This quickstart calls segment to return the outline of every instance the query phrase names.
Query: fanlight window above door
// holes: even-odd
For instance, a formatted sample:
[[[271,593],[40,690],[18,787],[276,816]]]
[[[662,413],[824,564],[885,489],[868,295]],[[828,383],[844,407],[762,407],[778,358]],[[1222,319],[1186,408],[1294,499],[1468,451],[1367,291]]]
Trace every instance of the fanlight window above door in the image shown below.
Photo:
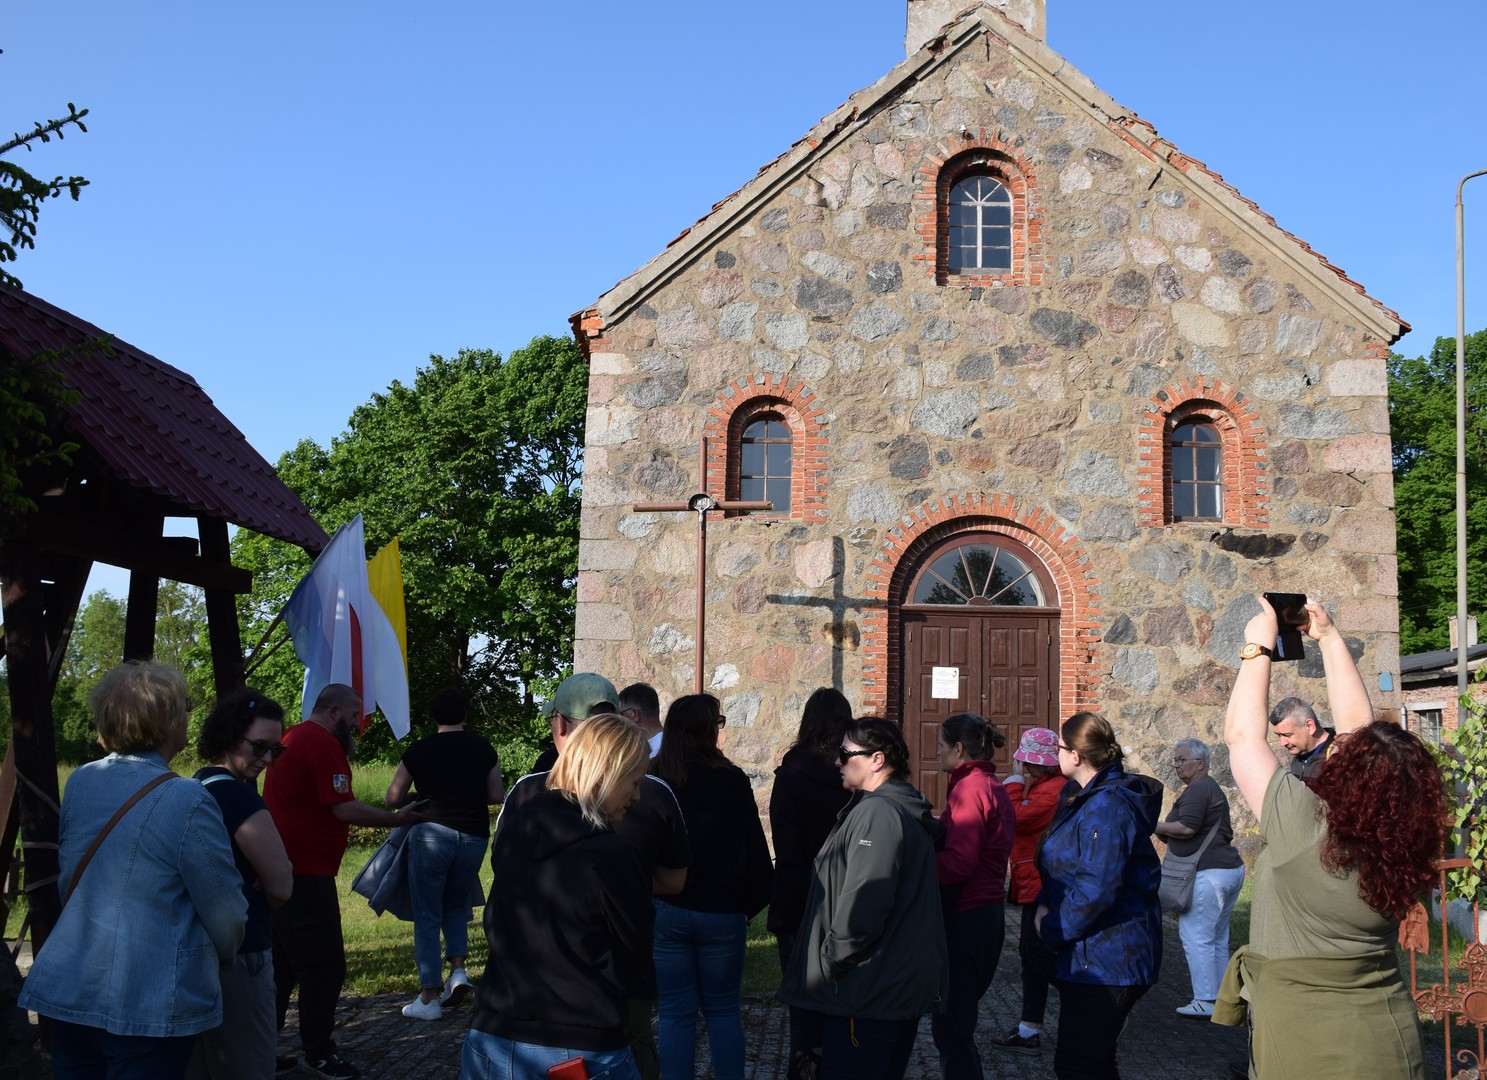
[[[1003,547],[979,544],[961,544],[939,555],[920,574],[910,603],[952,606],[996,606],[1047,607],[1042,583],[1026,562]]]

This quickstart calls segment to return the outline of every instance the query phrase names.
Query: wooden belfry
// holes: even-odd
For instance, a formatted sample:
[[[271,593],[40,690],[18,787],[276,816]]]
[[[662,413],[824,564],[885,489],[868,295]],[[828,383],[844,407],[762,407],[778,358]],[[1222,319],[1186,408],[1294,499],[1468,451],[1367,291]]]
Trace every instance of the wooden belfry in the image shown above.
[[[0,654],[6,661],[13,730],[0,778],[0,879],[10,879],[18,832],[24,842],[24,877],[33,950],[39,950],[58,916],[58,783],[52,700],[70,634],[93,562],[108,563],[131,571],[122,661],[153,656],[158,585],[162,577],[203,588],[215,684],[219,692],[242,685],[243,660],[234,597],[251,589],[251,574],[230,564],[230,523],[318,552],[329,539],[301,502],[188,374],[21,290],[0,288],[0,364],[44,362],[59,371],[73,398],[45,418],[49,433],[77,445],[69,460],[21,472],[22,492],[38,509],[0,519],[0,602],[4,602]],[[194,518],[200,539],[163,536],[166,518]]]
[[[706,596],[706,546],[708,513],[716,511],[731,511],[742,512],[773,509],[773,502],[718,499],[706,492],[708,440],[704,437],[700,439],[698,475],[701,491],[692,495],[684,502],[634,504],[634,510],[638,512],[693,512],[697,513],[695,638],[696,639],[694,693],[704,693],[705,669]]]

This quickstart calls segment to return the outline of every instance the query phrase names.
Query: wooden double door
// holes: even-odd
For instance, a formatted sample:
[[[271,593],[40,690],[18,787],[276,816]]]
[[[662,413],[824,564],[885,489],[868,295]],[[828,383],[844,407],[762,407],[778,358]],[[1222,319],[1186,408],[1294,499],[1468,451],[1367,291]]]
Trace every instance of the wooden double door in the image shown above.
[[[1012,756],[1024,731],[1035,726],[1057,729],[1059,616],[1057,610],[989,610],[969,607],[901,611],[902,671],[900,681],[900,717],[912,759],[913,781],[939,809],[943,807],[948,775],[939,770],[937,750],[941,721],[958,712],[977,712],[1002,730],[1008,744],[994,755],[1000,777],[1009,774]]]

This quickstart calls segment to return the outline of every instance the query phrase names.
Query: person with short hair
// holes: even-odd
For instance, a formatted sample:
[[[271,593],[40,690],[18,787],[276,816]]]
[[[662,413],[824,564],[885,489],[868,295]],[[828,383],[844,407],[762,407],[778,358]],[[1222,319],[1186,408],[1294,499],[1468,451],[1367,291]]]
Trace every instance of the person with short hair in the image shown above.
[[[619,694],[610,680],[598,674],[585,672],[570,675],[561,682],[551,698],[538,709],[549,718],[554,743],[540,754],[533,766],[533,773],[547,773],[552,769],[565,739],[580,724],[591,716],[619,712]]]
[[[947,935],[949,992],[943,1011],[932,1014],[931,1032],[940,1057],[942,1080],[981,1080],[985,1075],[975,1038],[979,1007],[998,966],[1004,942],[1007,868],[1017,825],[1011,800],[998,779],[992,758],[1006,738],[979,714],[963,712],[949,715],[940,725],[937,754],[941,770],[949,774],[945,808],[939,821],[945,826],[945,843],[936,856],[938,878],[943,896]]]
[[[482,918],[492,961],[476,991],[474,1012],[462,1052],[463,1080],[528,1080],[567,1060],[582,1058],[588,1075],[622,1080],[638,1080],[639,1074],[628,1045],[627,1001],[645,992],[649,979],[652,910],[646,873],[632,846],[615,835],[612,827],[636,801],[649,761],[647,742],[633,724],[615,713],[585,720],[570,734],[542,789],[503,809],[490,856],[496,881]]]
[[[629,685],[620,691],[617,711],[635,723],[647,739],[651,758],[657,758],[662,743],[663,733],[660,711],[659,697],[654,687],[642,682],[638,682]]]
[[[1071,780],[1039,849],[1038,866],[1044,889],[1034,923],[1046,946],[1058,956],[1057,981],[1060,997],[1060,1031],[1053,1067],[1058,1080],[1115,1077],[1117,1044],[1129,1013],[1159,977],[1162,949],[1162,921],[1159,900],[1160,864],[1150,837],[1160,812],[1163,788],[1155,778],[1125,772],[1121,747],[1107,718],[1084,710],[1071,716],[1060,728],[1059,757],[1062,774]]]
[[[671,787],[682,809],[694,855],[684,888],[677,895],[655,899],[654,957],[659,995],[659,1044],[662,1080],[689,1080],[695,1074],[696,1018],[700,1011],[704,1019],[715,1080],[743,1080],[745,1053],[740,997],[749,920],[768,904],[774,871],[749,777],[726,757],[719,744],[726,720],[712,694],[680,696],[668,709],[661,752],[654,764],[657,775]]]
[[[1422,1080],[1426,1075],[1417,1011],[1399,965],[1396,944],[1400,922],[1436,883],[1446,797],[1439,766],[1429,748],[1394,720],[1375,720],[1367,689],[1341,632],[1321,604],[1308,600],[1309,624],[1305,631],[1321,653],[1329,710],[1337,725],[1336,747],[1324,769],[1305,782],[1281,764],[1267,738],[1267,704],[1273,664],[1267,645],[1276,640],[1278,617],[1261,595],[1259,612],[1249,621],[1224,725],[1230,768],[1244,800],[1257,817],[1263,845],[1256,864],[1249,941],[1231,957],[1214,1014],[1215,1022],[1236,1025],[1250,1021],[1253,1074],[1262,1078],[1361,1075]]]
[[[128,662],[107,672],[88,696],[100,744],[110,753],[73,771],[67,782],[60,815],[59,888],[64,903],[55,926],[37,955],[18,998],[18,1005],[51,1019],[52,1075],[60,1080],[91,1080],[102,1077],[184,1078],[198,1034],[218,1026],[224,1017],[218,969],[233,964],[244,934],[247,904],[220,808],[201,784],[174,776],[167,765],[188,743],[188,684],[178,671],[154,663]],[[117,820],[79,876],[79,863],[116,814],[133,797],[160,780]]]
[[[1173,763],[1184,789],[1155,833],[1167,841],[1169,855],[1191,856],[1200,849],[1211,831],[1215,834],[1204,850],[1196,870],[1190,907],[1178,915],[1179,930],[1193,988],[1193,1001],[1176,1009],[1178,1016],[1200,1019],[1211,1018],[1223,973],[1229,961],[1230,918],[1244,881],[1244,863],[1232,843],[1233,834],[1228,798],[1209,774],[1210,747],[1198,738],[1188,738],[1175,743]]]
[[[209,764],[194,775],[218,804],[224,818],[247,905],[247,920],[243,941],[232,966],[220,970],[223,999],[223,1024],[198,1036],[189,1076],[214,1080],[260,1080],[274,1072],[277,1042],[272,947],[272,910],[290,899],[294,872],[273,820],[256,787],[258,776],[283,752],[283,708],[256,688],[244,688],[221,695],[203,723],[196,753]]]
[[[291,996],[298,985],[299,1037],[305,1055],[301,1068],[326,1080],[356,1080],[361,1070],[340,1056],[334,1041],[335,1011],[347,970],[336,879],[352,825],[391,828],[424,820],[411,807],[396,813],[355,800],[349,758],[362,716],[362,699],[352,687],[331,682],[318,693],[309,718],[285,731],[285,751],[265,777],[264,797],[294,868],[293,896],[274,912],[273,958],[278,1029],[284,1028]],[[278,1063],[278,1071],[293,1070],[291,1058]]]
[[[490,834],[489,806],[503,801],[505,791],[497,753],[486,738],[465,728],[471,701],[459,688],[446,687],[433,694],[429,707],[437,732],[407,746],[386,792],[386,805],[394,808],[425,801],[424,821],[411,827],[406,838],[408,883],[414,926],[414,955],[421,986],[419,997],[401,1008],[404,1016],[427,1021],[442,1018],[444,1005],[458,1006],[474,988],[465,970],[472,896],[479,893],[479,872]],[[450,973],[444,980],[440,954],[441,929]]]
[[[837,754],[843,785],[853,796],[818,856],[799,941],[777,996],[780,1001],[826,1014],[819,1076],[825,1080],[896,1080],[905,1074],[921,1015],[940,1006],[948,992],[946,943],[935,864],[935,849],[944,831],[924,796],[908,782],[909,751],[898,726],[880,717],[863,717],[846,729]]]
[[[1307,780],[1318,774],[1335,746],[1336,729],[1322,726],[1312,705],[1296,697],[1290,695],[1280,700],[1269,713],[1268,721],[1278,740],[1291,756],[1289,770],[1300,779]]]

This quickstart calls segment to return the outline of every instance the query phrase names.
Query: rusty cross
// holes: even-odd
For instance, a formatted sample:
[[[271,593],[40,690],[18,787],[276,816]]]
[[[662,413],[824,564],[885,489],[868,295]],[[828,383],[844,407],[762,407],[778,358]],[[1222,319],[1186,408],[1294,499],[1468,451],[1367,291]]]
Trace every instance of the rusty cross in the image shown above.
[[[694,511],[697,515],[696,580],[696,628],[695,693],[704,693],[705,664],[706,554],[707,514],[713,511],[748,511],[773,509],[772,502],[717,499],[706,492],[707,476],[707,437],[700,439],[699,458],[699,487],[703,489],[683,502],[669,503],[639,503],[634,506],[635,512],[679,512]]]

